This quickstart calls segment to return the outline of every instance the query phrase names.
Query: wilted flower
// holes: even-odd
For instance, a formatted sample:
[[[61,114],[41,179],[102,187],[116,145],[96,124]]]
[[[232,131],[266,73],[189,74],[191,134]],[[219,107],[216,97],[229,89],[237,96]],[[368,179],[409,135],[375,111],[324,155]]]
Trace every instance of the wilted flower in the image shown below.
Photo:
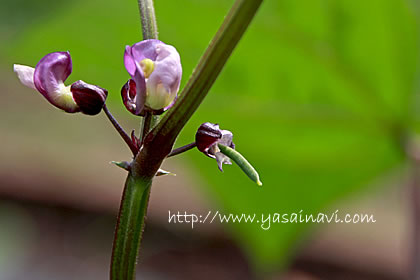
[[[170,108],[175,102],[179,88],[182,74],[182,69],[178,52],[173,46],[167,45],[160,41],[155,39],[151,39],[142,41],[131,46],[126,46],[124,57],[124,63],[127,70],[131,77],[132,77],[122,89],[122,96],[124,104],[129,111],[137,115],[142,115],[144,110],[152,111],[154,114],[158,114]]]
[[[72,72],[72,61],[69,52],[53,52],[43,57],[38,63],[35,68],[18,64],[14,64],[14,71],[20,80],[24,85],[37,90],[53,105],[69,113],[81,112],[85,114],[92,115],[98,114],[101,110],[108,94],[106,90],[97,86],[88,84],[82,81],[78,81],[67,87],[64,83],[67,78]]]
[[[229,147],[233,149],[236,147],[232,141],[233,135],[231,131],[225,130],[221,130],[218,124],[214,124],[207,122],[201,125],[197,131],[196,136],[196,144],[198,149],[202,152],[208,156],[217,160],[218,166],[221,171],[223,171],[222,166],[224,164],[231,164],[230,158],[220,152],[218,145],[219,144]]]

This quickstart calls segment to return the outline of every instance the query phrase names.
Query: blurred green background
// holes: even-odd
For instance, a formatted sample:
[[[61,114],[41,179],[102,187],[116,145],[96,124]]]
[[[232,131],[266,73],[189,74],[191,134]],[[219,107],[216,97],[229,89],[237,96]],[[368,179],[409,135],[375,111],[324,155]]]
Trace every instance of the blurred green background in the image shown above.
[[[167,161],[176,177],[155,180],[154,190],[161,184],[188,184],[204,199],[211,210],[229,213],[290,213],[295,212],[316,213],[328,210],[339,201],[347,197],[358,198],[365,188],[374,191],[374,197],[388,184],[387,178],[404,166],[406,138],[417,127],[418,57],[418,19],[416,2],[406,0],[300,0],[266,0],[202,105],[181,133],[176,146],[192,142],[197,126],[207,121],[221,124],[221,128],[233,131],[236,148],[259,170],[264,186],[258,189],[236,166],[226,167],[224,173],[219,173],[215,162],[195,151]],[[66,84],[80,79],[109,89],[108,106],[127,128],[138,130],[139,120],[124,110],[120,96],[120,88],[129,78],[122,61],[124,46],[141,40],[140,24],[137,4],[134,0],[12,1],[1,0],[0,19],[0,65],[2,98],[1,125],[2,149],[3,161],[8,163],[4,172],[15,172],[23,162],[29,165],[25,170],[60,179],[69,178],[76,185],[80,183],[99,185],[93,195],[114,187],[118,196],[125,174],[106,164],[112,160],[128,160],[129,153],[103,118],[96,123],[89,117],[64,115],[51,108],[41,97],[20,85],[11,72],[13,63],[34,65],[48,52],[69,50],[73,60],[73,72]],[[155,0],[160,40],[177,47],[181,56],[184,74],[182,87],[232,4],[232,0]],[[225,234],[232,237],[244,253],[253,271],[282,271],[292,262],[299,244],[312,235],[314,224],[278,224],[265,231],[255,224],[224,224]],[[89,168],[95,168],[95,174],[118,174],[118,180],[91,182],[80,179],[79,171],[90,180],[94,180],[83,167],[86,162],[84,156],[89,158]],[[170,210],[184,210],[183,198]],[[380,235],[382,230],[370,224],[371,234]],[[37,184],[31,179],[23,189],[28,189]],[[8,189],[13,183],[9,181],[1,183],[3,188]],[[159,206],[163,212],[169,210],[163,201]],[[31,148],[29,163],[24,147]],[[46,160],[50,165],[37,164],[38,160]],[[388,216],[379,214],[378,220],[386,220]],[[347,231],[352,231],[356,225],[347,225]],[[73,150],[79,158],[72,158]],[[35,101],[38,108],[32,110]]]

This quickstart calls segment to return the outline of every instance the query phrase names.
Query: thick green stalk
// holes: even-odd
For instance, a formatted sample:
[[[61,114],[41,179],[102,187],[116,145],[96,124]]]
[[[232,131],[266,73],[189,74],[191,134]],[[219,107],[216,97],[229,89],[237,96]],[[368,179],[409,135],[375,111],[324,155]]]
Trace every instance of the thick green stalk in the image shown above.
[[[130,280],[135,278],[135,270],[144,224],[149,198],[152,179],[138,176],[130,172],[127,178],[120,207],[119,217],[117,223],[114,243],[113,248],[111,268],[111,280]]]
[[[111,262],[110,277],[111,280],[130,280],[135,279],[136,264],[138,256],[147,213],[147,209],[152,181],[156,172],[147,176],[140,166],[139,167],[134,161],[126,181],[120,207],[115,233]],[[158,34],[154,9],[153,0],[138,0],[142,26],[143,39],[158,39]],[[148,114],[142,119],[142,125],[140,133],[140,140],[142,141],[152,127],[153,128],[158,118]]]

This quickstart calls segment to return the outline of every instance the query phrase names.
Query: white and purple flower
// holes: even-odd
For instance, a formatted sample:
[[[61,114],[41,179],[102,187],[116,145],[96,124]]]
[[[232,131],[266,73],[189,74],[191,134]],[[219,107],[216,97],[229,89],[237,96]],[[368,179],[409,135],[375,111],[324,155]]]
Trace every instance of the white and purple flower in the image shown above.
[[[179,54],[175,48],[160,41],[155,39],[149,39],[137,43],[132,46],[126,46],[124,57],[124,61],[125,67],[131,78],[122,89],[122,96],[124,104],[129,111],[136,115],[143,115],[145,111],[149,111],[155,114],[161,113],[172,107],[176,100],[182,75],[182,68]]]
[[[35,68],[23,65],[14,64],[14,71],[22,83],[26,86],[37,90],[53,105],[69,113],[81,112],[88,115],[95,115],[99,113],[104,105],[108,92],[104,89],[97,86],[88,84],[82,81],[78,81],[67,87],[64,83],[72,71],[72,61],[69,52],[53,52],[43,57],[38,63]]]

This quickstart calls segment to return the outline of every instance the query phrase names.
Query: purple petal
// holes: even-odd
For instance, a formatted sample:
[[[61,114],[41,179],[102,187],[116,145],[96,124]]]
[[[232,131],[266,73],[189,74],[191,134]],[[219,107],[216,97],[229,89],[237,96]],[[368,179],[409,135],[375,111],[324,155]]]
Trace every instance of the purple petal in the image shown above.
[[[139,65],[140,61],[136,60],[132,53],[138,52],[133,47],[127,46],[124,55],[124,63],[127,70],[130,75],[135,83],[136,87],[136,95],[135,100],[136,104],[135,108],[136,110],[134,114],[139,115],[141,114],[143,110],[146,97],[146,83],[142,69]]]
[[[182,75],[182,67],[180,61],[180,57],[174,46],[167,45],[163,44],[156,45],[156,53],[158,54],[156,58],[154,70],[147,81],[147,86],[148,96],[146,101],[146,105],[155,110],[163,108],[166,109],[173,105],[173,101],[176,99],[179,88]]]
[[[34,77],[34,83],[39,92],[45,96],[53,105],[54,97],[53,95],[62,90],[63,84],[72,71],[72,61],[69,52],[55,52],[46,55],[40,60],[35,68]]]
[[[146,82],[142,71],[141,68],[137,62],[136,65],[136,74],[132,77],[135,83],[136,87],[136,115],[140,115],[143,110],[145,103],[147,90],[146,89]]]
[[[126,69],[131,76],[133,76],[135,75],[136,67],[134,59],[132,56],[131,49],[131,47],[127,45],[125,50],[124,57],[124,64]]]
[[[55,52],[46,55],[40,60],[35,68],[34,75],[34,84],[37,90],[53,105],[69,113],[74,113],[80,111],[80,109],[74,100],[70,88],[65,86],[64,82],[72,71],[72,61],[69,52]]]
[[[137,62],[139,62],[147,58],[153,60],[151,61],[155,61],[158,55],[156,48],[159,45],[164,43],[158,40],[154,39],[148,39],[150,40],[145,40],[137,43],[132,46],[131,48],[131,52],[133,59]]]

